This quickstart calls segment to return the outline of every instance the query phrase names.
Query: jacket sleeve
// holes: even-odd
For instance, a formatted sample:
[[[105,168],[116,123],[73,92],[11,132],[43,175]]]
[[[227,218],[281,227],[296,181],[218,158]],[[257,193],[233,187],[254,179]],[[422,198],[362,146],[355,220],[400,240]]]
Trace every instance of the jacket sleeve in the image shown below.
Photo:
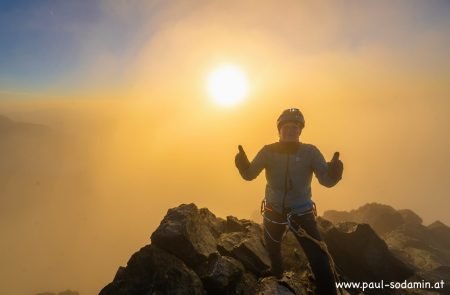
[[[247,180],[248,181],[255,179],[261,172],[266,166],[267,156],[267,148],[263,147],[257,154],[255,157],[245,169],[240,169],[239,172],[243,179]]]
[[[326,161],[324,157],[317,147],[313,146],[312,147],[312,169],[320,184],[326,187],[332,187],[338,183],[340,179],[336,179],[330,176],[329,173],[329,169]]]

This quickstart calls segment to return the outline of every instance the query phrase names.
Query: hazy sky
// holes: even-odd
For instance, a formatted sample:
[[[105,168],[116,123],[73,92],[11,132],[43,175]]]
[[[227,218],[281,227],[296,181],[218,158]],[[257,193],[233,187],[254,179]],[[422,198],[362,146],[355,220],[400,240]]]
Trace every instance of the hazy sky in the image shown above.
[[[437,219],[449,224],[450,152],[450,3],[446,1],[59,1],[0,1],[0,114],[17,121],[45,124],[59,133],[58,139],[33,139],[33,148],[42,140],[62,148],[56,153],[45,151],[46,143],[32,151],[37,155],[24,158],[31,146],[16,148],[20,143],[0,145],[8,164],[34,168],[30,173],[19,173],[2,182],[2,203],[1,228],[8,239],[0,253],[6,253],[0,272],[0,283],[8,294],[26,294],[70,288],[92,295],[113,278],[117,266],[125,264],[131,254],[145,244],[167,209],[183,202],[194,202],[223,217],[231,214],[247,219],[257,210],[264,191],[264,176],[249,184],[238,177],[233,160],[238,144],[242,144],[251,158],[265,144],[277,141],[275,122],[281,110],[298,106],[306,117],[306,126],[300,140],[317,145],[328,160],[338,150],[345,165],[344,178],[335,188],[326,189],[313,182],[313,195],[320,212],[330,209],[351,210],[369,202],[385,203],[398,209],[409,208],[418,213],[427,225]],[[233,63],[247,73],[251,93],[242,103],[230,108],[221,108],[207,96],[206,81],[209,73],[222,63]],[[30,247],[37,255],[29,255]]]

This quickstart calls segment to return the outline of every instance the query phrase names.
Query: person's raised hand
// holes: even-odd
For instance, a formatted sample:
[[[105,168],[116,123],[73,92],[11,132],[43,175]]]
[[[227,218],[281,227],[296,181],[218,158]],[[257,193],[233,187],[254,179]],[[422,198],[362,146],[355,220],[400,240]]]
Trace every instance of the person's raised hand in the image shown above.
[[[235,157],[235,164],[238,169],[241,170],[248,168],[249,164],[250,164],[246,154],[242,146],[240,144],[238,147],[238,152]]]
[[[339,152],[335,152],[333,156],[331,161],[329,162],[328,163],[329,174],[332,178],[341,180],[340,179],[342,178],[343,170],[343,162],[339,159],[340,155],[340,153]]]

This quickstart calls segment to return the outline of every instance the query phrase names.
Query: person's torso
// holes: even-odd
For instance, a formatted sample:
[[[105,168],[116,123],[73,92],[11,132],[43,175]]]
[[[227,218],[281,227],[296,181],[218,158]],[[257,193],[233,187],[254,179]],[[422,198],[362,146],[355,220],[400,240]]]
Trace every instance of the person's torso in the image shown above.
[[[313,171],[312,165],[313,157],[312,150],[313,146],[309,144],[299,143],[283,143],[279,142],[267,146],[267,158],[265,170],[267,183],[266,188],[266,201],[273,206],[277,211],[282,212],[283,208],[288,209],[307,210],[312,207],[311,196],[311,183]]]

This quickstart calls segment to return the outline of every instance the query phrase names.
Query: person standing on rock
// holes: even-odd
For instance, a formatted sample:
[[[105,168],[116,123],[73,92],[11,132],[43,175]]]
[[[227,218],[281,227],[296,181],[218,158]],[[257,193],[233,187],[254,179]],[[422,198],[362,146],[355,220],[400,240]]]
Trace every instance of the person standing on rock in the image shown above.
[[[335,153],[331,161],[327,163],[318,148],[313,145],[300,142],[299,138],[305,125],[303,114],[297,108],[291,108],[282,112],[277,121],[279,141],[273,144],[265,145],[250,163],[241,145],[238,147],[239,151],[235,158],[235,163],[242,178],[249,181],[255,179],[264,168],[267,182],[266,186],[263,215],[264,219],[264,240],[271,262],[270,273],[281,279],[283,272],[281,253],[281,242],[287,225],[292,230],[307,256],[316,280],[317,290],[320,294],[336,294],[335,280],[329,257],[324,249],[320,248],[317,242],[324,243],[316,223],[315,205],[311,199],[311,184],[313,173],[318,179],[319,183],[327,187],[333,187],[341,180],[343,171],[343,163],[339,159],[339,152]],[[297,229],[301,228],[313,239],[300,235]]]

